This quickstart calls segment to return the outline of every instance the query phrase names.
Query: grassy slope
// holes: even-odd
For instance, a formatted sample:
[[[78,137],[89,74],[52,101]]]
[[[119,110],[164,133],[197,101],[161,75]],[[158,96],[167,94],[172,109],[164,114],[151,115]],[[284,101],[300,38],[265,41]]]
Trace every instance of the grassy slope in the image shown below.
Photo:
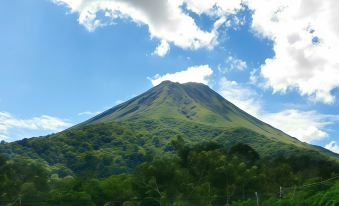
[[[81,125],[112,122],[113,121],[132,121],[136,119],[140,120],[161,120],[165,118],[170,118],[191,123],[197,123],[223,129],[228,129],[233,130],[239,128],[245,128],[264,136],[272,141],[295,146],[302,149],[315,150],[334,157],[339,156],[325,149],[304,143],[257,119],[243,111],[203,84],[193,83],[181,84],[169,82],[163,82],[163,83],[136,97],[105,112],[85,122]]]

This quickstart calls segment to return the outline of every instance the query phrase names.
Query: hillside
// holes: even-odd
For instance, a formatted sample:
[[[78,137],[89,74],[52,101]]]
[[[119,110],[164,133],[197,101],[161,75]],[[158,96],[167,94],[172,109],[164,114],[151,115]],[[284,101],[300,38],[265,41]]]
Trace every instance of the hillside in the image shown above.
[[[196,83],[179,84],[167,81],[130,100],[104,112],[82,123],[62,132],[46,136],[22,140],[0,146],[0,152],[9,158],[19,157],[27,157],[40,160],[51,166],[61,174],[71,174],[83,172],[85,166],[77,163],[88,164],[87,159],[94,162],[91,170],[95,171],[101,176],[109,176],[110,174],[131,171],[138,165],[154,156],[174,152],[171,142],[179,137],[183,138],[189,144],[214,141],[228,148],[237,143],[245,143],[257,150],[261,157],[270,159],[280,156],[302,155],[307,154],[319,158],[331,158],[337,160],[339,156],[321,147],[316,147],[299,141],[244,112],[205,85]]]
[[[13,206],[20,199],[22,205],[33,206],[108,206],[112,205],[125,206],[149,206],[153,205],[180,206],[232,205],[239,206],[255,205],[257,200],[255,194],[259,194],[263,205],[309,205],[318,206],[339,204],[339,193],[338,186],[339,172],[338,155],[323,148],[303,143],[244,112],[205,85],[193,83],[181,84],[168,82],[163,83],[132,99],[62,132],[41,137],[35,137],[5,144],[0,144],[0,203]],[[281,199],[276,195],[283,190]]]

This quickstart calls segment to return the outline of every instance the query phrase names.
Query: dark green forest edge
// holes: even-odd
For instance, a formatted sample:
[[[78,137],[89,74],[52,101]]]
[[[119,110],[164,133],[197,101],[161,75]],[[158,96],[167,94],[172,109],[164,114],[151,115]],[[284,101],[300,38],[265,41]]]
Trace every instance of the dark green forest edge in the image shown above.
[[[261,139],[259,135],[246,129],[237,129],[226,131],[201,126],[193,130],[186,124],[187,131],[166,130],[159,122],[146,121],[138,124],[116,123],[91,125],[42,138],[26,139],[12,143],[1,143],[0,176],[0,205],[19,205],[20,200],[22,205],[67,205],[71,206],[118,205],[141,205],[145,206],[160,205],[202,205],[257,205],[255,191],[258,196],[260,205],[325,205],[332,206],[339,205],[339,182],[336,178],[339,173],[339,166],[336,162],[321,154],[310,151],[296,152],[296,149],[288,146],[271,144],[265,147],[275,147],[277,154],[269,156],[263,148],[253,146],[252,139]],[[206,137],[197,144],[193,132]],[[236,138],[241,143],[235,143]],[[283,156],[280,151],[286,151]]]
[[[325,149],[301,142],[242,111],[205,85],[193,83],[183,84],[164,82],[148,91],[89,120],[57,134],[20,140],[15,142],[0,144],[0,205],[11,206],[159,206],[273,206],[339,206],[339,156]]]

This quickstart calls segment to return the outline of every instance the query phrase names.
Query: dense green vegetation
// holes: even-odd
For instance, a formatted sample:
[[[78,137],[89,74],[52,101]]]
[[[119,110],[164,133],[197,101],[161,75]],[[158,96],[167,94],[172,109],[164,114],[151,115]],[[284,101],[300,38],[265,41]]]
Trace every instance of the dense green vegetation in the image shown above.
[[[220,144],[213,142],[209,142],[192,145],[185,143],[181,137],[175,137],[171,144],[175,149],[175,153],[154,157],[141,164],[133,172],[117,174],[102,178],[91,172],[93,162],[78,162],[84,166],[83,172],[76,175],[59,176],[53,168],[36,160],[18,158],[6,161],[2,156],[0,160],[0,200],[7,205],[18,205],[19,200],[24,205],[92,206],[97,205],[143,205],[147,206],[156,205],[193,205],[197,206],[216,205],[256,205],[256,199],[255,192],[257,192],[261,205],[339,205],[339,182],[334,177],[339,174],[339,164],[325,159],[313,159],[308,156],[291,156],[287,158],[277,158],[270,160],[262,159],[254,149],[245,144],[236,144],[228,150]],[[280,187],[282,187],[282,198],[279,198]],[[333,177],[328,181],[318,183],[319,181]],[[318,184],[312,185],[315,181]]]
[[[154,88],[87,121],[62,132],[42,137],[36,137],[9,143],[0,142],[0,205],[12,206],[16,205],[37,206],[162,206],[222,206],[226,205],[245,206],[261,205],[268,206],[276,205],[317,206],[339,206],[339,160],[338,155],[322,148],[303,143],[266,124],[242,111],[206,86],[199,84],[180,84],[165,82]]]
[[[254,148],[259,153],[262,158],[267,158],[271,159],[283,155],[287,156],[296,155],[301,153],[316,158],[323,155],[316,151],[305,149],[292,145],[270,140],[264,136],[244,128],[237,128],[231,129],[217,128],[201,124],[194,124],[183,121],[175,121],[171,119],[158,121],[150,120],[131,122],[115,122],[89,125],[64,131],[60,133],[40,138],[25,139],[12,143],[0,145],[0,153],[9,159],[18,158],[28,158],[38,160],[48,165],[60,176],[73,175],[90,171],[99,177],[107,177],[113,174],[117,174],[132,171],[138,165],[150,159],[155,156],[160,156],[169,153],[173,153],[174,148],[171,144],[172,139],[179,135],[189,144],[195,144],[201,142],[214,141],[222,145],[228,149],[233,145],[237,143],[242,143],[247,144]]]

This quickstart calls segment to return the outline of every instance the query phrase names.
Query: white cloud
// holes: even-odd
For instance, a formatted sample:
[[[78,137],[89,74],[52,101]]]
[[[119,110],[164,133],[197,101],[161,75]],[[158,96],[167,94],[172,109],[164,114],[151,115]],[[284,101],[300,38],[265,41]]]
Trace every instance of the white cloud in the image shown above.
[[[84,111],[86,112],[81,112],[77,114],[80,116],[94,116],[99,114],[102,112],[98,111],[94,112],[90,111]]]
[[[325,148],[339,154],[339,145],[335,142],[337,141],[331,141],[330,143],[325,146]]]
[[[43,130],[47,131],[56,132],[71,126],[71,123],[68,122],[64,120],[46,115],[43,115],[39,117],[34,117],[30,119],[21,119],[17,118],[10,114],[6,112],[0,112],[0,136],[2,136],[6,137],[6,134],[12,129],[18,129],[39,130]]]
[[[265,113],[260,115],[261,120],[265,121],[274,127],[278,128],[292,136],[297,138],[302,141],[310,143],[315,141],[324,139],[324,138],[328,137],[328,133],[326,131],[326,126],[332,124],[337,121],[337,117],[334,117],[330,115],[321,114],[315,111],[302,111],[294,109],[285,110],[280,112],[274,113]]]
[[[253,18],[252,27],[258,34],[273,40],[275,56],[271,59],[267,59],[261,68],[261,74],[267,81],[267,86],[272,87],[275,92],[285,92],[289,89],[295,88],[299,91],[301,95],[309,96],[312,100],[319,101],[326,103],[333,103],[336,99],[330,92],[339,86],[339,60],[338,56],[339,52],[339,1],[335,0],[328,0],[324,1],[314,0],[282,0],[278,1],[256,0],[247,0],[245,3],[254,11]]]
[[[85,26],[89,31],[93,31],[98,27],[112,24],[117,19],[128,19],[138,24],[147,26],[151,36],[163,40],[168,43],[172,43],[177,46],[186,49],[196,49],[205,47],[210,48],[216,44],[218,34],[217,30],[226,20],[224,17],[225,15],[235,13],[237,9],[241,8],[239,1],[227,1],[228,3],[221,1],[212,1],[202,8],[197,6],[206,1],[201,1],[196,5],[197,1],[175,0],[159,0],[155,1],[147,0],[53,0],[56,4],[65,5],[70,8],[71,12],[79,14],[79,23]],[[201,12],[213,14],[219,13],[219,18],[215,21],[214,26],[210,31],[206,31],[200,28],[195,22],[193,18],[186,13],[183,8],[184,5],[193,12]],[[104,12],[105,20],[97,15],[100,12]],[[211,12],[215,10],[214,4],[221,8],[218,12]]]
[[[158,74],[156,75],[152,78],[148,78],[152,83],[154,87],[162,82],[167,80],[180,83],[195,82],[206,84],[208,84],[208,77],[212,75],[213,71],[208,65],[201,65],[199,66],[195,66],[189,67],[185,70],[174,73],[168,73],[162,76]]]
[[[224,77],[220,79],[219,84],[219,88],[218,90],[221,95],[226,99],[231,102],[238,107],[250,114],[254,116],[257,116],[260,112],[261,108],[261,104],[259,101],[258,95],[254,90],[247,87],[242,86],[235,81],[230,81]]]
[[[235,70],[239,71],[243,71],[248,68],[246,61],[243,60],[235,57],[233,56],[228,56],[225,61],[225,65],[223,66],[219,65],[218,67],[218,71],[222,73],[222,74],[226,74],[227,73]]]
[[[170,48],[170,46],[167,41],[163,40],[161,40],[160,44],[157,46],[154,52],[154,54],[159,55],[157,56],[163,57],[169,52]]]
[[[302,141],[310,143],[328,137],[328,133],[326,131],[327,126],[339,121],[339,116],[322,114],[315,111],[303,111],[295,109],[288,109],[278,112],[268,112],[264,109],[260,100],[260,96],[252,89],[246,86],[240,85],[239,83],[222,78],[219,82],[219,93],[235,105],[248,113],[269,124]]]
[[[257,76],[258,70],[257,69],[253,69],[250,73],[250,75],[249,80],[251,84],[256,84],[258,81],[258,74]]]
[[[242,71],[246,69],[247,67],[247,63],[244,61],[235,57],[231,56],[230,56],[226,59],[226,63],[230,71],[231,70],[238,70]]]

